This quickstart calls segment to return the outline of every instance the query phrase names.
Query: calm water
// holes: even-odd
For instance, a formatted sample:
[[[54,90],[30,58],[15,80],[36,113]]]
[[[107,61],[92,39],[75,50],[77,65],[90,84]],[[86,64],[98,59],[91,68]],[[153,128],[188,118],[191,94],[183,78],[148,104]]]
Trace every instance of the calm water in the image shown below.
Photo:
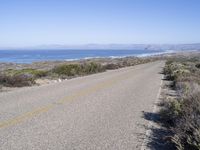
[[[135,56],[146,56],[155,54],[164,53],[163,51],[143,50],[0,50],[0,62],[7,62],[24,63],[28,63],[40,61],[53,60],[67,60],[82,59],[100,57],[116,57]]]

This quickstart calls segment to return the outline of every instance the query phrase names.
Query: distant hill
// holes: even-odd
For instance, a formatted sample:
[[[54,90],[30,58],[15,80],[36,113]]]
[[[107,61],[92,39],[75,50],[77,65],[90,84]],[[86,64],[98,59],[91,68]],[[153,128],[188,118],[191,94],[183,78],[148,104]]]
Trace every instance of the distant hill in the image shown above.
[[[129,50],[178,50],[176,51],[183,50],[200,50],[200,43],[195,43],[193,44],[94,44],[76,45],[61,45],[57,44],[51,45],[43,45],[32,47],[14,48],[0,48],[1,49],[23,49],[27,50],[32,49],[30,50],[36,49],[40,49],[38,50],[45,49],[51,50],[59,49],[57,50],[72,49],[85,49],[90,50],[95,49],[95,50],[99,49],[99,50],[103,49],[116,50],[124,50],[122,49]]]

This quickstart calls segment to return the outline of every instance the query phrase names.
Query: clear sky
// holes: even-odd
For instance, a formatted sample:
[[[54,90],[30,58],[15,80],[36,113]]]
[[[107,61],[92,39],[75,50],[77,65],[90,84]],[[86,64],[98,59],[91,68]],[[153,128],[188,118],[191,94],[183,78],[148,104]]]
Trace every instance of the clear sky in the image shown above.
[[[110,43],[127,44],[132,44],[141,43],[148,44],[152,43],[156,44],[171,43],[195,43],[200,42],[200,0],[0,0],[0,47],[31,46],[47,44],[86,44],[91,43],[106,44]]]

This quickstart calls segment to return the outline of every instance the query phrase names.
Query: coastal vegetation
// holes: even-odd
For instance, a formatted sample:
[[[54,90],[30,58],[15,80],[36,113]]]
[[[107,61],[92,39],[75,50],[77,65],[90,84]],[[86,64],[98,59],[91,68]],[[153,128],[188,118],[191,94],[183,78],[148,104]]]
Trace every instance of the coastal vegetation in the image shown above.
[[[13,87],[17,87],[30,86],[34,84],[35,84],[35,79],[47,76],[48,72],[43,70],[29,69],[13,70],[15,69],[9,69],[7,70],[6,70],[0,74],[0,83],[2,86]]]
[[[51,78],[63,78],[61,79],[71,78],[77,76],[79,76],[91,74],[105,71],[105,67],[104,67],[100,64],[95,63],[91,62],[93,63],[77,64],[65,64],[56,66],[52,69],[48,70],[44,70],[32,69],[30,68],[18,70],[12,69],[5,70],[4,72],[0,74],[0,84],[4,86],[12,87],[16,87],[29,86],[35,84],[35,80],[39,78],[46,78],[44,77]]]
[[[51,80],[58,79],[67,79],[74,78],[74,77],[87,75],[102,72],[109,70],[116,69],[129,66],[133,66],[139,64],[145,63],[157,60],[159,58],[150,58],[152,57],[145,58],[127,57],[127,58],[105,59],[94,59],[82,61],[66,62],[45,62],[37,63],[30,65],[25,64],[27,65],[22,64],[20,67],[19,64],[11,66],[6,67],[1,71],[0,72],[0,86],[11,87],[17,87],[30,86],[36,84],[35,80],[40,79],[47,79]]]
[[[195,56],[193,57],[175,57],[168,60],[165,65],[164,72],[166,79],[171,81],[171,88],[177,92],[176,96],[169,98],[164,101],[163,107],[160,112],[162,119],[164,123],[172,132],[172,136],[171,140],[175,145],[178,150],[200,150],[200,56]]]

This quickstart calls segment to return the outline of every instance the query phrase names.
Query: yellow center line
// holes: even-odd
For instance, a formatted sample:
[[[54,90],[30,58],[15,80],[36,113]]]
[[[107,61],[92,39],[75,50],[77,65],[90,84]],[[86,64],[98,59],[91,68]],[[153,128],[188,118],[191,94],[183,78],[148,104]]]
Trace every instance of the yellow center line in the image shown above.
[[[0,128],[2,128],[14,125],[23,121],[24,120],[28,119],[36,115],[41,113],[46,112],[52,108],[53,106],[54,105],[50,104],[46,106],[41,108],[38,108],[30,112],[25,113],[22,115],[9,120],[5,121],[1,123],[0,124]]]
[[[89,88],[87,88],[76,93],[72,95],[64,97],[63,99],[57,101],[57,103],[62,104],[63,104],[70,101],[80,97],[88,95],[96,92],[107,87],[111,87],[112,86],[116,83],[123,80],[128,78],[132,76],[130,75],[126,73],[127,74],[124,74],[106,81],[96,84],[96,85]],[[55,107],[55,102],[53,103],[51,103],[43,107],[37,108],[29,112],[25,113],[21,115],[6,121],[0,122],[0,128],[4,128],[6,127],[13,126],[24,121],[33,117],[40,114],[47,112],[54,107]]]

